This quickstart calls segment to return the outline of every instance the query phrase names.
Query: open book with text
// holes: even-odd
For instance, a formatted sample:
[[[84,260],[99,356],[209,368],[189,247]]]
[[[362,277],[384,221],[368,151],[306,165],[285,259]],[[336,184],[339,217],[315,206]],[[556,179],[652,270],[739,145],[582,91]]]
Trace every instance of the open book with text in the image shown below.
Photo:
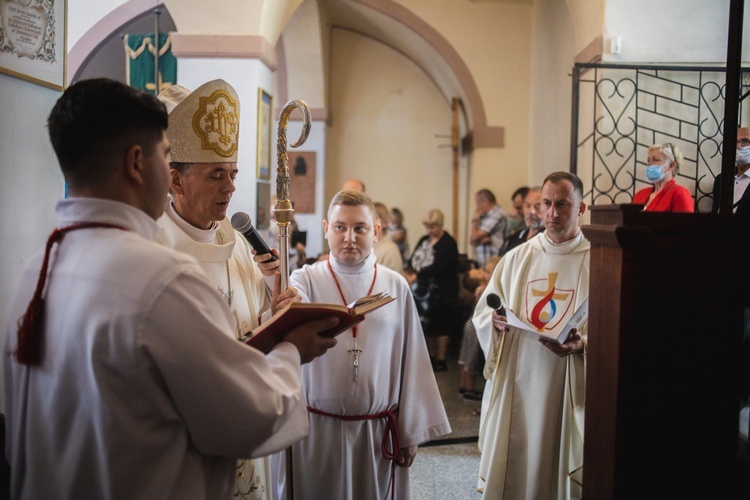
[[[507,320],[506,325],[514,332],[535,336],[536,338],[542,337],[556,342],[560,344],[564,343],[569,338],[571,330],[576,329],[580,331],[588,320],[588,296],[581,304],[567,323],[558,328],[548,331],[539,331],[528,325],[523,322],[509,310],[506,311]]]
[[[363,321],[366,314],[396,300],[386,292],[382,292],[363,297],[347,305],[324,303],[311,303],[295,302],[278,311],[273,317],[245,336],[241,340],[245,343],[265,353],[270,352],[277,343],[281,342],[291,329],[306,322],[336,315],[340,322],[332,328],[319,333],[321,335],[332,337]]]

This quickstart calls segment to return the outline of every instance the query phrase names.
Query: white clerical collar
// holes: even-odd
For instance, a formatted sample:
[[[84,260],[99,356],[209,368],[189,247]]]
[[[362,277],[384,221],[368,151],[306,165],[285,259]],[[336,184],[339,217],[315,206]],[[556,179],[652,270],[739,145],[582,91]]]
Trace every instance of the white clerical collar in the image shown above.
[[[170,201],[167,206],[166,213],[180,229],[184,231],[189,237],[198,242],[205,243],[211,243],[215,241],[217,233],[220,227],[217,221],[212,221],[212,226],[208,229],[201,229],[194,226],[185,220],[175,211],[173,203]]]
[[[331,266],[336,273],[353,274],[357,274],[371,270],[375,264],[376,260],[375,253],[371,249],[370,255],[360,263],[356,264],[348,264],[338,260],[331,254],[329,254],[329,259]]]
[[[578,231],[575,237],[570,240],[560,243],[556,243],[552,241],[546,231],[542,233],[540,240],[545,251],[552,254],[569,254],[574,252],[584,239],[582,231],[578,227]]]

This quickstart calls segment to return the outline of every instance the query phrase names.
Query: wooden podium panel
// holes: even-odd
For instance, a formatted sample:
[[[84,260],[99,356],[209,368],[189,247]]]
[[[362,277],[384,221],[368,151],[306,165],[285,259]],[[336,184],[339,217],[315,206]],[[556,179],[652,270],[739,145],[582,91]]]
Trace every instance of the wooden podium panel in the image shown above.
[[[750,498],[750,462],[738,454],[739,411],[750,390],[750,350],[744,336],[744,313],[750,306],[750,219],[710,214],[643,213],[639,205],[591,206],[591,224],[581,228],[592,244],[584,454],[584,498],[591,500],[649,498]]]

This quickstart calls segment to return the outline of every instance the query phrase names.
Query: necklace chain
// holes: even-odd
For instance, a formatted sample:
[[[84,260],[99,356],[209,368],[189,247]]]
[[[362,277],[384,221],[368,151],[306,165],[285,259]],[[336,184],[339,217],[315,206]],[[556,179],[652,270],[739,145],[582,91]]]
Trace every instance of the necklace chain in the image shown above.
[[[348,306],[348,303],[343,293],[342,289],[334,271],[330,263],[330,260],[328,260],[327,265],[335,283],[339,292],[341,298],[345,306]],[[377,262],[374,265],[374,274],[373,279],[367,294],[368,295],[372,294],[377,276]],[[357,332],[357,325],[352,326],[353,336],[356,340]]]
[[[233,299],[233,290],[231,286],[230,270],[229,265],[229,259],[224,262],[226,263],[227,281],[228,286],[227,297],[227,301],[229,306],[231,307]]]
[[[234,290],[232,289],[229,259],[226,259],[225,263],[227,278],[227,291],[225,293],[222,287],[218,287],[220,293],[227,301],[229,307],[235,319],[237,338],[242,339],[244,335],[236,308],[232,308]],[[216,236],[218,243],[222,245],[223,241],[220,232],[217,231]]]
[[[359,359],[359,355],[364,350],[358,347],[357,335],[358,325],[353,325],[352,330],[352,337],[353,343],[352,348],[347,351],[353,355],[353,381],[358,383]],[[344,305],[348,307],[348,303],[338,280],[329,260],[327,262],[328,268],[336,285]],[[367,295],[373,294],[372,293],[377,276],[377,262],[374,265],[374,272],[373,279],[368,292]]]

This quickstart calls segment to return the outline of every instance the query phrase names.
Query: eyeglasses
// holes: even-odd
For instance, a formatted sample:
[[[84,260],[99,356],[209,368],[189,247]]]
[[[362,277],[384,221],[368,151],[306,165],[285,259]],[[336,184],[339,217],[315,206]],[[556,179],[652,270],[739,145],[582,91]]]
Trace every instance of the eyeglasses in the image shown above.
[[[736,144],[740,147],[745,147],[750,146],[750,138],[740,138],[742,139],[737,139]]]

